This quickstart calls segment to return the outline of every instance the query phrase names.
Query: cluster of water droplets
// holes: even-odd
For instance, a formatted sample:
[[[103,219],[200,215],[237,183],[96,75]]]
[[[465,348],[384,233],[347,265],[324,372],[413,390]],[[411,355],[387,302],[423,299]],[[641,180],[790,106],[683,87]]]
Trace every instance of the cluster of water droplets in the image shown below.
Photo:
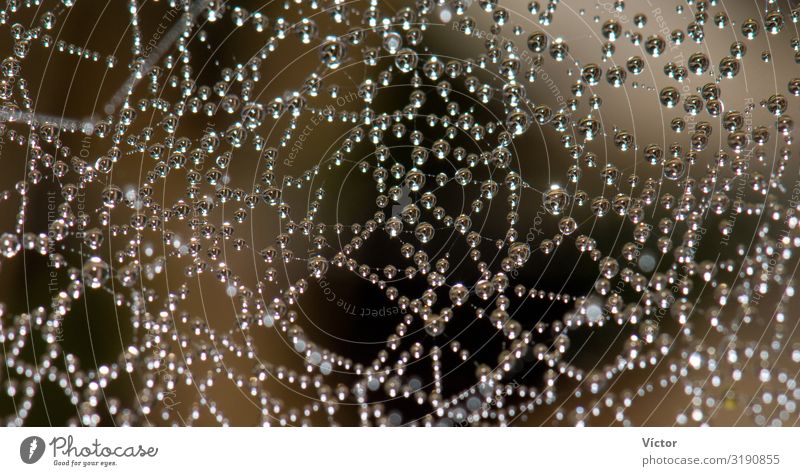
[[[96,50],[50,35],[77,5],[65,2],[12,1],[0,14],[0,22],[12,43],[0,65],[3,160],[16,182],[0,196],[4,208],[14,210],[0,237],[0,262],[7,286],[0,316],[0,405],[5,424],[22,425],[35,413],[58,425],[262,424],[267,425],[796,424],[800,357],[795,298],[800,195],[792,110],[800,95],[798,11],[782,1],[745,6],[713,1],[677,1],[656,7],[647,2],[418,0],[414,2],[340,1],[278,2],[256,7],[214,1],[124,2],[130,25],[120,40],[131,52]],[[27,74],[34,61],[65,53],[93,61],[97,80],[129,60],[121,99],[88,118],[45,117],[35,107],[51,85]],[[101,343],[114,351],[106,358],[88,350]]]

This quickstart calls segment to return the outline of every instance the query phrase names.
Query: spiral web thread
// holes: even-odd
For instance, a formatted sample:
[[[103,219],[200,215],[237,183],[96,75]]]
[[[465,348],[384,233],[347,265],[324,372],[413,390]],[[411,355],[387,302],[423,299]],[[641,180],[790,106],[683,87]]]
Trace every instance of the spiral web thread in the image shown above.
[[[0,369],[0,413],[7,425],[598,425],[793,425],[797,423],[798,346],[795,287],[799,186],[791,111],[800,94],[798,8],[791,2],[743,5],[717,1],[675,2],[666,8],[646,2],[343,1],[297,2],[138,1],[101,3],[56,2],[11,1],[0,14],[5,39],[0,86],[6,216],[0,241],[5,291],[0,327],[4,364]],[[73,76],[58,114],[47,101]],[[65,29],[76,18],[96,18],[95,29]]]

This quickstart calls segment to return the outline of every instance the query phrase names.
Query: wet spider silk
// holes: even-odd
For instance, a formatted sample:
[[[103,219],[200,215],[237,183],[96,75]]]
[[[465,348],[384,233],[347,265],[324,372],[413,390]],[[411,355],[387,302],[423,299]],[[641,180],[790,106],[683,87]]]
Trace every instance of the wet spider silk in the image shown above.
[[[0,239],[2,275],[0,414],[7,425],[597,425],[795,425],[800,357],[796,287],[800,190],[792,114],[800,96],[798,6],[786,2],[622,1],[327,1],[254,3],[205,1],[125,2],[107,6],[67,1],[11,2],[0,13],[0,83],[4,211]]]

